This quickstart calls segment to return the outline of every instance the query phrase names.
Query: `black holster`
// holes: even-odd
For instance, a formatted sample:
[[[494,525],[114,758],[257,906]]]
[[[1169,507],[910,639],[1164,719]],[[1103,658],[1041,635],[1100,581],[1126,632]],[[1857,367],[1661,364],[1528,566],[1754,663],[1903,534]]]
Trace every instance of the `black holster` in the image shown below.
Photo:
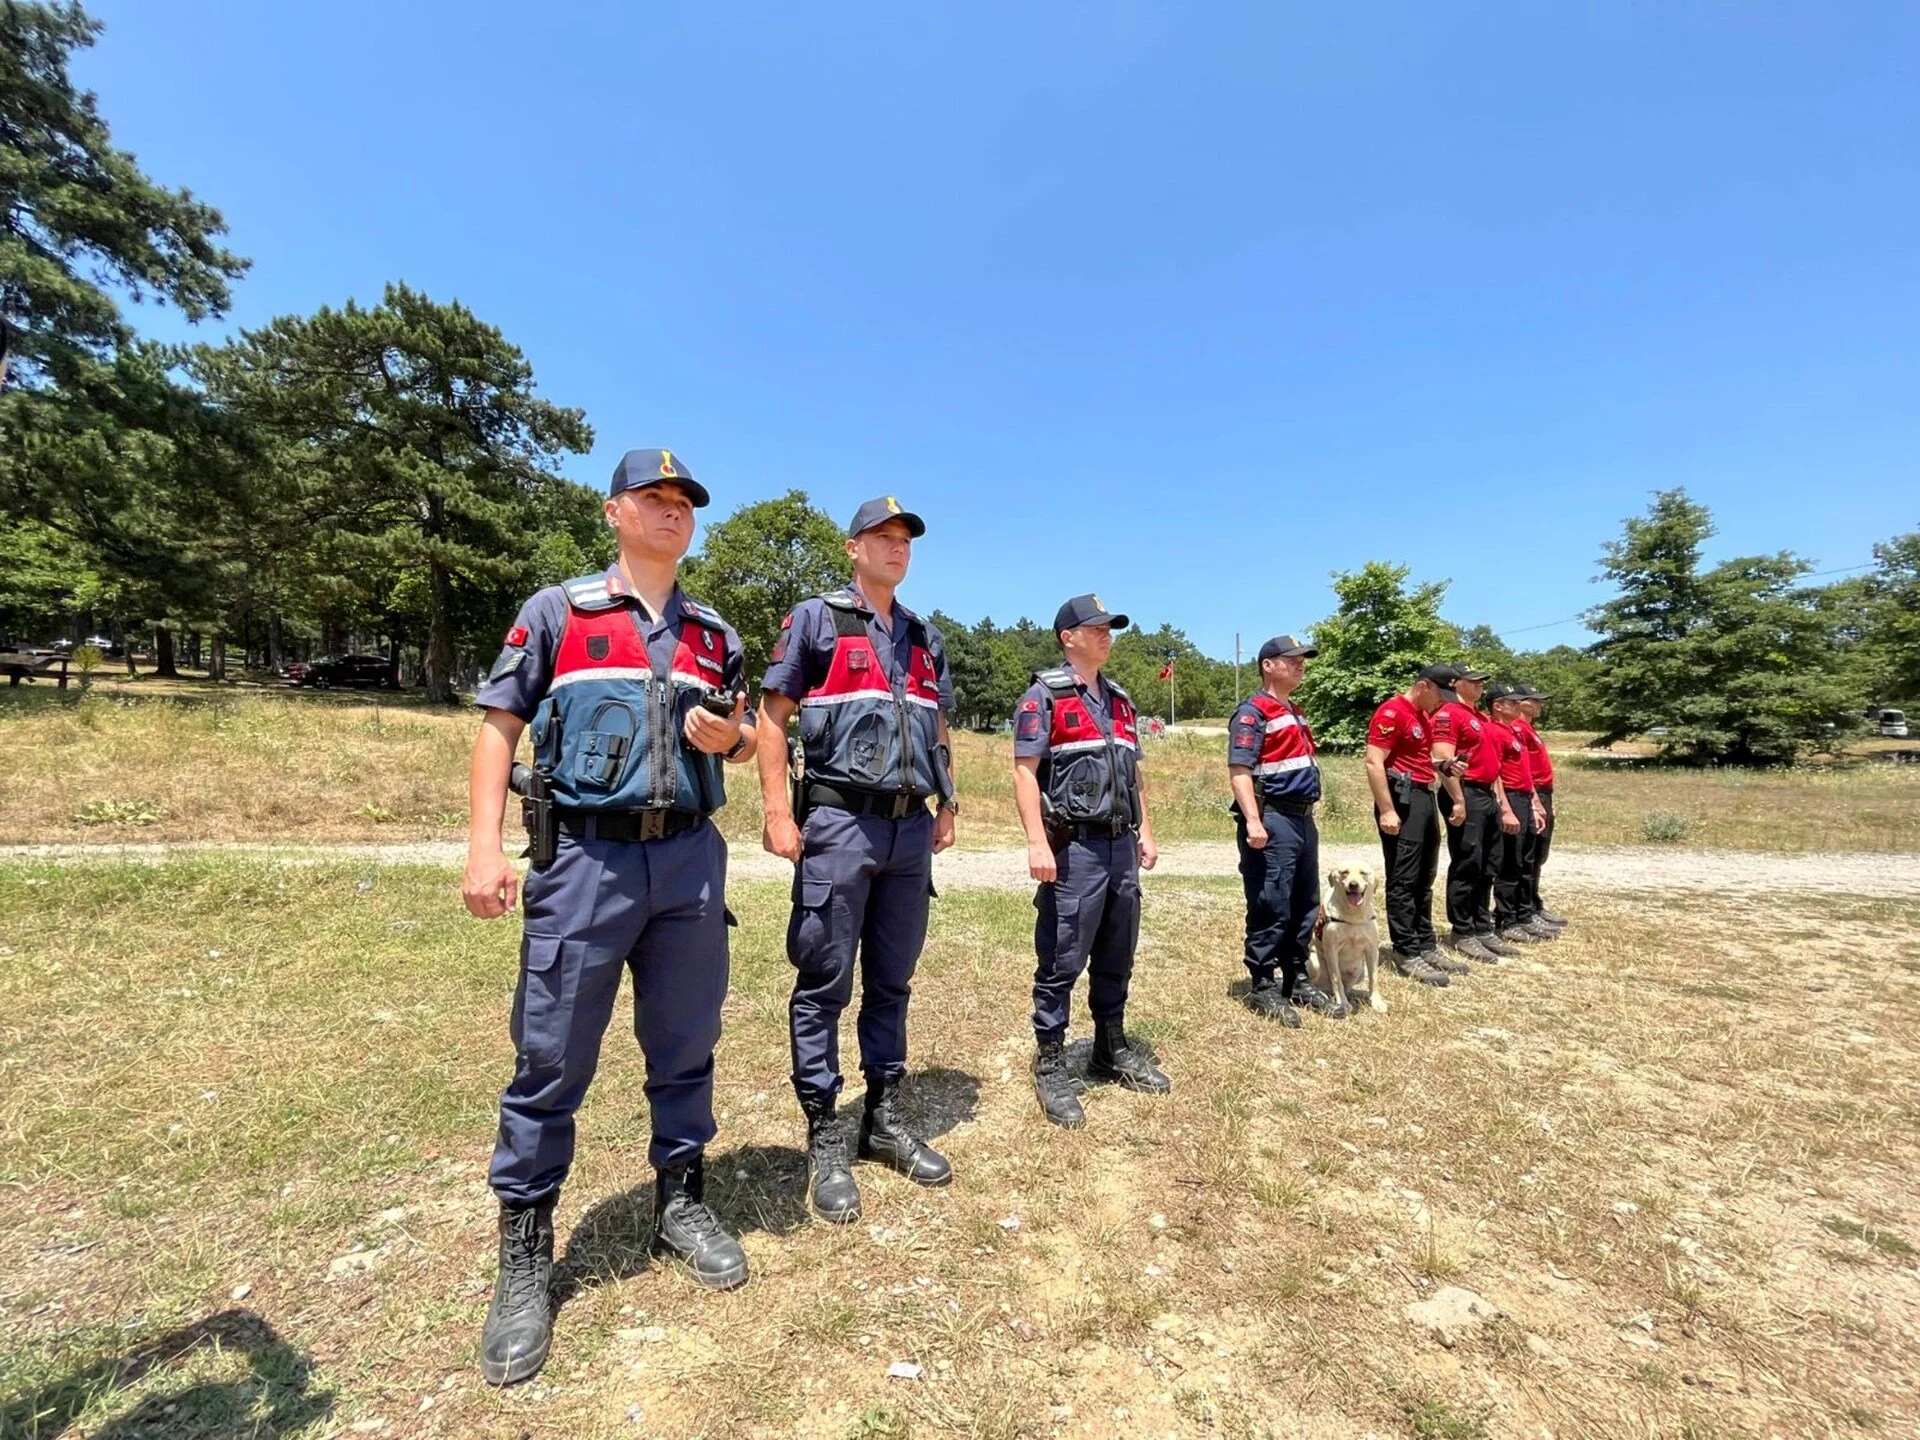
[[[551,790],[551,777],[538,769],[517,762],[510,771],[509,788],[520,796],[522,821],[528,837],[527,856],[533,869],[543,869],[554,861],[557,848],[557,834]]]

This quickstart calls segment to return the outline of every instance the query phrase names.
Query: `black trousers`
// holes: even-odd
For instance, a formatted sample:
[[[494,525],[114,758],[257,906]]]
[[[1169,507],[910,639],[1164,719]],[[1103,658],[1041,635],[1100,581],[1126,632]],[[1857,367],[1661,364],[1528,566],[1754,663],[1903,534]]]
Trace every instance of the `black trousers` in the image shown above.
[[[1490,787],[1462,784],[1466,816],[1463,825],[1448,827],[1450,865],[1445,894],[1448,919],[1455,938],[1491,933],[1493,928],[1489,907],[1501,837],[1497,801]]]
[[[1431,920],[1432,892],[1437,871],[1440,840],[1434,795],[1430,789],[1391,771],[1388,776],[1391,795],[1401,822],[1399,835],[1381,834],[1385,881],[1385,904],[1392,948],[1406,957],[1437,948],[1437,941]]]
[[[1495,925],[1499,930],[1523,924],[1534,917],[1532,897],[1533,867],[1537,835],[1532,816],[1533,792],[1508,792],[1508,802],[1520,824],[1519,833],[1511,835],[1502,833],[1494,892],[1496,906]]]
[[[1531,875],[1530,902],[1536,915],[1541,907],[1540,875],[1548,856],[1555,825],[1555,818],[1552,785],[1539,787],[1536,794],[1544,810],[1546,825],[1536,836]]]

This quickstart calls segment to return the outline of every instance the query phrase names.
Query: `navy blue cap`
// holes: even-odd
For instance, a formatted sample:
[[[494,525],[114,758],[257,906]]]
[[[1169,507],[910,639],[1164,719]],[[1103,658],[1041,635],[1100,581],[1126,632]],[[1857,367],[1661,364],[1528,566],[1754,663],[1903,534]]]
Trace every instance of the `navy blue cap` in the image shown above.
[[[895,497],[889,495],[868,501],[859,508],[847,530],[850,539],[893,518],[906,522],[911,538],[919,538],[925,534],[926,528],[924,521],[916,514],[903,510]]]
[[[677,484],[687,493],[696,509],[706,507],[710,502],[710,494],[669,449],[636,449],[626,453],[616,467],[609,484],[608,494],[610,498],[628,490],[640,489],[667,482]]]
[[[1318,656],[1317,648],[1300,640],[1291,634],[1272,637],[1260,647],[1257,656],[1257,663],[1273,658],[1294,657],[1312,658]]]
[[[1073,597],[1063,604],[1056,613],[1053,630],[1056,635],[1063,631],[1088,625],[1105,626],[1113,630],[1127,629],[1131,621],[1126,615],[1109,613],[1097,593]]]

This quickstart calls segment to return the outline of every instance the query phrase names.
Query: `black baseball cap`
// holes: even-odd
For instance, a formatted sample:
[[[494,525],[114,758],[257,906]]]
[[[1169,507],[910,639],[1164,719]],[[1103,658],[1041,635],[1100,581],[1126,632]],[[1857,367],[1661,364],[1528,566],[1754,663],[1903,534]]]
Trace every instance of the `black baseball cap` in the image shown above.
[[[1274,636],[1261,646],[1257,655],[1257,663],[1271,658],[1298,657],[1312,658],[1318,655],[1318,649],[1290,634]]]
[[[1525,692],[1526,687],[1508,681],[1496,681],[1489,685],[1482,696],[1488,704],[1501,700],[1518,700],[1528,698]]]
[[[687,493],[696,509],[705,507],[711,502],[709,493],[669,449],[636,449],[626,453],[615,468],[608,489],[609,498],[624,492],[670,482],[678,485]]]
[[[895,497],[889,495],[871,500],[860,506],[848,528],[847,533],[850,539],[892,519],[900,519],[906,523],[911,537],[916,539],[926,534],[925,522],[916,514],[903,510]]]
[[[1424,667],[1418,671],[1416,679],[1426,681],[1445,689],[1450,689],[1461,676],[1459,668],[1450,664],[1432,664]]]
[[[1468,667],[1460,666],[1455,666],[1455,680],[1475,681],[1484,682],[1490,678],[1488,674]]]
[[[1060,607],[1056,614],[1053,630],[1057,636],[1062,631],[1088,625],[1105,626],[1115,631],[1128,628],[1130,621],[1126,615],[1109,613],[1097,593],[1072,597]]]
[[[1516,687],[1519,692],[1517,698],[1532,700],[1544,700],[1549,698],[1549,693],[1539,689],[1528,683],[1522,682]]]

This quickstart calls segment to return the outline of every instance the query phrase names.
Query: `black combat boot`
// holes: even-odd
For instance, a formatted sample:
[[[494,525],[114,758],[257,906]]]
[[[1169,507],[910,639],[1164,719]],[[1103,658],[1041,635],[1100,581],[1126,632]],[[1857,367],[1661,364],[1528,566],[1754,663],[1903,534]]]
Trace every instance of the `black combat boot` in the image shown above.
[[[944,1186],[951,1180],[952,1171],[947,1159],[910,1133],[896,1110],[896,1100],[899,1081],[869,1073],[864,1112],[860,1125],[857,1151],[859,1158],[884,1163],[918,1184],[929,1186]]]
[[[501,1204],[499,1212],[499,1259],[496,1290],[483,1327],[481,1362],[484,1381],[493,1385],[511,1384],[529,1378],[542,1368],[549,1352],[552,1325],[551,1288],[554,1241],[553,1214],[558,1196],[558,1192],[530,1205]]]
[[[731,1289],[746,1283],[748,1266],[744,1251],[704,1203],[704,1160],[697,1158],[679,1165],[657,1170],[655,1212],[651,1254],[671,1260],[693,1280],[706,1288]]]
[[[1247,1007],[1264,1018],[1277,1021],[1287,1028],[1301,1028],[1302,1022],[1297,1012],[1287,998],[1278,981],[1270,976],[1255,981],[1243,999]]]
[[[1126,1089],[1149,1094],[1165,1094],[1171,1091],[1171,1081],[1126,1036],[1123,1019],[1096,1021],[1094,1045],[1087,1072],[1089,1080],[1116,1083]]]
[[[1298,1008],[1309,1009],[1327,1018],[1336,1020],[1348,1018],[1351,1012],[1348,1006],[1336,1000],[1328,993],[1305,979],[1300,977],[1288,992],[1289,1003]]]
[[[846,1138],[842,1124],[835,1114],[834,1101],[830,1098],[824,1104],[807,1108],[808,1130],[809,1204],[815,1214],[830,1223],[845,1224],[857,1221],[861,1214],[861,1199],[856,1181],[851,1172]]]
[[[1077,1129],[1084,1125],[1084,1111],[1075,1093],[1060,1040],[1037,1040],[1033,1071],[1035,1092],[1047,1121],[1064,1128]]]

